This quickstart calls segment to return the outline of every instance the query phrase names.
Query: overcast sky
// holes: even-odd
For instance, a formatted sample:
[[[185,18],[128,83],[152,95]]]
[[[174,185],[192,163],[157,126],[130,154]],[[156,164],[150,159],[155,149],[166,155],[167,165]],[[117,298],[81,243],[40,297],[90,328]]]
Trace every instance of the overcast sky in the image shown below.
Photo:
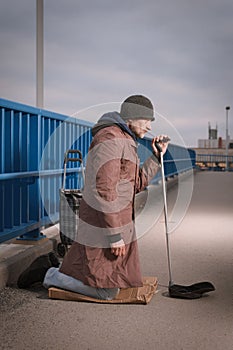
[[[233,138],[233,0],[227,0],[71,0],[44,0],[44,107],[49,110],[70,115],[80,110],[94,105],[121,101],[131,94],[139,93],[148,96],[152,101],[157,111],[167,119],[180,134],[187,146],[197,146],[197,139],[208,137],[208,121],[213,128],[218,123],[219,135],[225,138],[226,116],[225,107],[230,105],[229,120],[230,134]],[[0,94],[3,98],[35,106],[36,101],[36,0],[0,0]],[[85,117],[94,121],[100,116],[91,114]]]

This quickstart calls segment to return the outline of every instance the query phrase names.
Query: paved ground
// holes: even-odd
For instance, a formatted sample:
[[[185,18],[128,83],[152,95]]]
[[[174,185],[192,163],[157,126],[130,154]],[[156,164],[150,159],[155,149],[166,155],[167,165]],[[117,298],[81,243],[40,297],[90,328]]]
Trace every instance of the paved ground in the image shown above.
[[[176,283],[185,284],[206,280],[212,281],[216,287],[216,291],[201,299],[195,300],[181,300],[168,298],[166,285],[168,280],[163,218],[161,216],[157,223],[139,240],[142,268],[144,275],[155,275],[159,278],[160,284],[158,292],[148,305],[107,305],[49,300],[46,291],[39,285],[30,290],[19,290],[15,288],[5,288],[0,291],[1,304],[0,309],[0,349],[34,350],[53,349],[59,350],[78,349],[84,350],[91,349],[150,349],[194,350],[199,349],[231,350],[233,346],[233,220],[232,212],[233,208],[233,174],[227,173],[204,172],[195,174],[194,190],[191,203],[184,219],[177,229],[170,235],[171,241],[172,265],[173,276]],[[170,214],[177,197],[177,189],[175,187],[169,191]]]

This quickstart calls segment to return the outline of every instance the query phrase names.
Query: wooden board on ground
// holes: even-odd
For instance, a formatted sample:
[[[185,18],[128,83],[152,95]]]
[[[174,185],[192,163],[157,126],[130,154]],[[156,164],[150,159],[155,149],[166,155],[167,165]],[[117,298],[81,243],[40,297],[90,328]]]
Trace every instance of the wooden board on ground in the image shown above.
[[[156,291],[158,282],[156,277],[143,277],[143,287],[137,287],[131,288],[121,289],[118,295],[112,300],[106,300],[98,299],[90,297],[77,293],[57,288],[53,287],[49,288],[49,298],[54,299],[66,300],[73,301],[80,301],[100,303],[123,304],[148,304],[151,300]]]

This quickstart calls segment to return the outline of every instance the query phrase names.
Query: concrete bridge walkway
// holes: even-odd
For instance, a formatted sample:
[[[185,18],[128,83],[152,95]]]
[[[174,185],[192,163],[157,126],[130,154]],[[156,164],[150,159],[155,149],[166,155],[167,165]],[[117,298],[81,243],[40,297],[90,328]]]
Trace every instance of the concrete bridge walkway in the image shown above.
[[[4,288],[0,291],[1,302],[0,313],[1,326],[0,331],[0,349],[30,350],[39,349],[54,349],[59,350],[78,349],[85,350],[89,349],[112,350],[118,349],[173,350],[201,350],[220,349],[231,350],[233,345],[233,173],[201,172],[194,175],[194,188],[191,203],[182,222],[170,236],[171,243],[172,270],[175,283],[186,284],[202,281],[210,281],[216,286],[216,291],[200,299],[194,300],[182,300],[167,298],[167,286],[168,280],[163,215],[139,242],[142,270],[144,275],[153,275],[158,277],[160,285],[157,293],[148,305],[108,305],[49,300],[46,292],[42,287],[36,286],[32,289],[26,291],[8,287]],[[177,187],[175,186],[169,190],[168,199],[170,211],[176,200]]]

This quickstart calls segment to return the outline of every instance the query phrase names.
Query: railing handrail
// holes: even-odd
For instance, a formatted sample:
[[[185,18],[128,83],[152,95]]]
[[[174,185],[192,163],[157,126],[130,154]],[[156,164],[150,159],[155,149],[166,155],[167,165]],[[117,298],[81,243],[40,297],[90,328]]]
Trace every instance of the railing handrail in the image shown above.
[[[55,112],[49,111],[45,109],[41,109],[33,106],[29,106],[29,105],[16,102],[0,98],[0,106],[7,109],[16,111],[21,112],[25,114],[41,115],[48,118],[63,121],[68,121],[69,119],[74,123],[84,126],[92,127],[93,123],[91,122],[82,120],[75,117],[62,114]]]
[[[60,175],[64,173],[64,169],[59,169],[46,170],[38,171],[24,172],[20,172],[10,173],[0,174],[0,181],[3,181],[16,179],[34,177],[42,177],[54,175]],[[81,172],[81,167],[77,167],[75,168],[70,168],[65,171],[68,173],[77,173]]]

